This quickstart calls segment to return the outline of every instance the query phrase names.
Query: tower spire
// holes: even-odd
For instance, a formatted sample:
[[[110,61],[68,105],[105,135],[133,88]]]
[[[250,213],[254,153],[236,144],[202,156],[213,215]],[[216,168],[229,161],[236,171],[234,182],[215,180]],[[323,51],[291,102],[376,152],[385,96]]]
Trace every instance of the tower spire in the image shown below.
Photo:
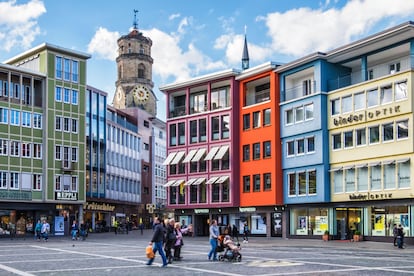
[[[134,10],[134,16],[133,27],[134,29],[138,29],[138,23],[137,16],[138,10],[134,9],[133,12]]]
[[[244,45],[242,57],[242,69],[245,70],[249,68],[249,56],[247,42],[247,27],[245,24],[245,32]]]

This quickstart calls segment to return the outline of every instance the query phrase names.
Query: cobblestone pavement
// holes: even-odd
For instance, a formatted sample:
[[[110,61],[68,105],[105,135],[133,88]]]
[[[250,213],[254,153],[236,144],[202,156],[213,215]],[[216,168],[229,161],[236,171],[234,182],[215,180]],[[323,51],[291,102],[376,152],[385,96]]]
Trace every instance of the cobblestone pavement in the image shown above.
[[[213,262],[206,260],[209,247],[208,237],[185,237],[182,252],[183,260],[169,265],[165,268],[161,268],[161,258],[157,256],[152,266],[146,266],[145,248],[151,236],[151,230],[145,230],[142,236],[139,231],[133,231],[128,234],[101,233],[92,234],[84,241],[73,241],[68,237],[51,237],[48,242],[38,242],[30,238],[11,239],[7,238],[0,239],[0,275],[123,275],[154,275],[163,274],[171,276],[176,275],[231,275],[235,276],[260,275],[403,275],[414,274],[414,246],[403,249],[396,248],[390,243],[368,242],[349,242],[312,240],[251,237],[248,244],[241,244],[242,262]]]

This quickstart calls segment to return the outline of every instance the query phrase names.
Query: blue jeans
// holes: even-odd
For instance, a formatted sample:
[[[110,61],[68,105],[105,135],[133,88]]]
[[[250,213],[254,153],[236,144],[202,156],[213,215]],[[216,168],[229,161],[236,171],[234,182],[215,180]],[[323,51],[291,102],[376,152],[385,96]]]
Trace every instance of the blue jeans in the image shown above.
[[[163,265],[167,265],[167,259],[163,250],[163,242],[161,241],[159,242],[154,242],[153,245],[153,252],[156,253],[158,251],[161,257],[162,257]],[[150,265],[152,264],[155,258],[152,258],[151,260],[150,258],[147,264]]]
[[[72,230],[71,232],[72,236],[72,240],[73,239],[77,238],[77,234],[78,230]]]
[[[213,260],[217,260],[217,254],[216,250],[217,246],[217,239],[215,238],[211,238],[213,239],[210,239],[211,250],[210,251],[208,254],[208,259],[212,259],[210,258],[213,257]]]

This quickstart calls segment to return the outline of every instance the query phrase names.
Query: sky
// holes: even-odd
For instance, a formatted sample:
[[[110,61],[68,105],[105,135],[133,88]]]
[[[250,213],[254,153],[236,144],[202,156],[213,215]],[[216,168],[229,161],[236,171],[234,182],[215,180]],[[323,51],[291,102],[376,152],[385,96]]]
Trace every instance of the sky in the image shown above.
[[[391,27],[414,19],[414,1],[410,0],[259,0],[150,0],[69,0],[65,1],[49,0],[0,0],[0,63],[29,49],[46,42],[54,45],[91,54],[87,67],[87,84],[108,93],[108,103],[112,104],[117,73],[116,69],[117,39],[131,30],[134,20],[134,10],[138,10],[137,17],[138,29],[153,41],[152,51],[154,92],[158,98],[157,117],[166,121],[165,97],[158,87],[211,73],[231,69],[240,69],[244,38],[246,33],[251,67],[271,61],[283,64],[316,52],[326,52]]]

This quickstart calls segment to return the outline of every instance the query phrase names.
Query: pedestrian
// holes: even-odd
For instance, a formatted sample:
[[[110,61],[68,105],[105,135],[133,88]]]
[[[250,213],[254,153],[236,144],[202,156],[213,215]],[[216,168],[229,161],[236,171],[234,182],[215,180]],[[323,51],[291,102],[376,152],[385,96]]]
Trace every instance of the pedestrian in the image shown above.
[[[160,221],[158,217],[155,217],[153,222],[154,224],[154,232],[151,240],[148,245],[152,245],[154,254],[158,251],[162,259],[163,263],[162,267],[166,267],[167,265],[167,259],[165,255],[163,250],[164,232],[164,228]],[[154,258],[149,259],[149,260],[146,264],[151,266],[155,258],[155,255]]]
[[[48,235],[50,231],[50,226],[46,219],[44,220],[43,221],[43,222],[41,230],[41,234],[45,242],[46,241],[47,243],[48,239]]]
[[[71,227],[71,232],[72,240],[77,240],[78,238],[79,225],[78,225],[76,220],[74,220]]]
[[[87,228],[88,230],[87,224],[86,224],[82,221],[79,228],[79,233],[82,240],[85,240],[87,236]]]
[[[142,235],[143,235],[144,229],[144,224],[141,222],[139,226],[141,234]]]
[[[117,234],[118,230],[118,226],[119,224],[117,220],[114,220],[114,222],[113,226],[115,234]]]
[[[175,220],[172,218],[168,220],[168,223],[166,227],[166,235],[165,250],[166,256],[168,260],[168,263],[171,264],[173,260],[173,256],[171,251],[175,244],[177,235],[175,229]]]
[[[232,230],[232,235],[234,241],[236,238],[238,243],[239,241],[239,237],[238,239],[239,234],[237,226],[234,224],[233,225]]]
[[[208,260],[212,260],[210,259],[213,258],[213,261],[217,261],[217,251],[216,253],[217,245],[217,241],[219,234],[219,230],[217,224],[217,222],[214,218],[211,222],[209,230],[209,239],[211,247],[211,249],[208,254]]]
[[[187,228],[183,228],[181,227],[179,222],[175,222],[176,239],[174,247],[174,256],[173,260],[176,261],[181,261],[182,259],[181,253],[181,249],[184,244],[183,239],[183,235],[187,233],[192,227],[190,224]]]
[[[394,246],[397,246],[397,242],[398,230],[397,224],[394,224],[393,227],[393,235],[394,237],[393,242]]]
[[[243,233],[244,237],[243,235],[243,243],[248,243],[248,236],[250,232],[247,222],[244,223]]]
[[[41,234],[42,224],[40,219],[36,221],[38,222],[37,223],[35,227],[35,237],[39,242],[41,239]]]
[[[404,230],[401,224],[399,224],[398,229],[398,233],[397,240],[398,248],[403,249],[404,247]]]

